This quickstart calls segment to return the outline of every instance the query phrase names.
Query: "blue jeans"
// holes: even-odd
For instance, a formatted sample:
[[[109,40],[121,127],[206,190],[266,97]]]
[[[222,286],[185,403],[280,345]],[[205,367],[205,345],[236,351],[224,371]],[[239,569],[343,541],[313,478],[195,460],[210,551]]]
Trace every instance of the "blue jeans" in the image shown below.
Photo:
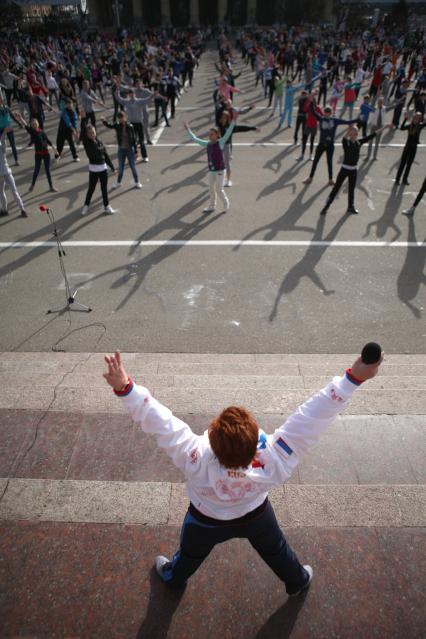
[[[139,182],[138,175],[136,169],[134,149],[130,148],[125,149],[120,147],[118,150],[118,173],[117,182],[121,183],[123,175],[126,158],[128,160],[133,176],[135,182]]]
[[[188,511],[185,517],[181,531],[179,548],[169,563],[163,566],[162,578],[169,586],[180,587],[184,586],[187,580],[198,568],[209,554],[215,545],[233,538],[247,538],[253,547],[267,564],[284,583],[288,594],[296,593],[308,582],[309,576],[286,540],[278,524],[271,504],[267,501],[265,509],[260,508],[261,513],[246,523],[231,523],[224,525],[214,525],[203,523]]]
[[[285,119],[287,115],[287,124],[290,128],[292,121],[292,116],[293,102],[285,101],[284,105],[284,109],[280,118],[279,123],[279,127],[281,127],[285,120]]]

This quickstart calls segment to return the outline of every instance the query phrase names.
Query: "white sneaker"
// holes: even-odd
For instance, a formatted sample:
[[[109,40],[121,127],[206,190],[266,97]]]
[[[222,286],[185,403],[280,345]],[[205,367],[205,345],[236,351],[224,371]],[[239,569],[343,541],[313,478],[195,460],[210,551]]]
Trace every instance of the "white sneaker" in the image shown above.
[[[215,207],[208,206],[203,209],[203,213],[210,213],[215,211]]]
[[[142,184],[139,182],[135,182],[134,187],[134,188],[139,189],[143,188],[142,187]]]
[[[225,182],[224,186],[227,187],[232,187],[233,184],[231,180],[227,180],[229,181]]]
[[[149,159],[150,158],[146,157],[142,159],[142,162],[146,163],[149,162]]]
[[[75,157],[73,161],[76,162],[81,162],[81,160],[78,156],[76,157]]]
[[[309,158],[310,161],[313,161],[314,157],[312,153]]]
[[[409,216],[413,215],[415,211],[415,207],[413,206],[410,207],[402,211],[402,214],[408,216]]]
[[[104,208],[104,213],[107,214],[111,215],[115,213],[117,211],[113,209],[111,209],[113,208],[109,205]]]
[[[164,565],[170,562],[168,561],[171,561],[164,556],[158,555],[160,556],[156,556],[155,561],[155,567],[158,575],[162,578],[163,578],[162,570]]]
[[[89,207],[88,205],[84,205],[82,210],[81,212],[81,216],[84,216],[88,213]]]
[[[289,597],[293,597],[297,596],[302,593],[309,587],[313,577],[313,571],[312,567],[308,565],[304,565],[303,567],[307,572],[309,576],[308,582],[299,590],[295,593],[289,594]]]
[[[114,189],[118,188],[122,186],[121,182],[117,182],[117,181],[112,185],[112,189]]]

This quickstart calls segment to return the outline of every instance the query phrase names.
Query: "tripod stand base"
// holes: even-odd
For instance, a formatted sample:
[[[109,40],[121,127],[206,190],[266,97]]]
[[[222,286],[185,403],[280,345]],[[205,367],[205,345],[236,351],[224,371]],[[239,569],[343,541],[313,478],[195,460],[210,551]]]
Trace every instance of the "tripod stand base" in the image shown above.
[[[75,300],[78,290],[78,288],[71,296],[67,298],[67,301],[65,305],[60,307],[55,307],[48,310],[46,314],[57,313],[64,311],[71,311],[71,310],[83,312],[91,312],[92,308],[85,305]]]

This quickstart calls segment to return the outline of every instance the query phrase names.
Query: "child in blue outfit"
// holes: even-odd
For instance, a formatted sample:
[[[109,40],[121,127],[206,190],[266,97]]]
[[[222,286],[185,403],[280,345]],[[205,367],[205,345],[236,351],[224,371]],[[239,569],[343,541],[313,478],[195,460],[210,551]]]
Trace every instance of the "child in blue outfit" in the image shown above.
[[[221,138],[218,129],[214,127],[209,130],[208,140],[201,139],[196,136],[189,127],[188,123],[184,122],[184,127],[188,132],[193,141],[206,148],[208,161],[209,185],[209,195],[210,197],[208,206],[202,212],[207,213],[215,211],[217,194],[222,201],[223,205],[223,211],[229,210],[230,205],[229,200],[224,190],[224,184],[225,162],[223,150],[227,141],[232,134],[238,117],[238,112],[233,111],[233,119],[231,124]]]

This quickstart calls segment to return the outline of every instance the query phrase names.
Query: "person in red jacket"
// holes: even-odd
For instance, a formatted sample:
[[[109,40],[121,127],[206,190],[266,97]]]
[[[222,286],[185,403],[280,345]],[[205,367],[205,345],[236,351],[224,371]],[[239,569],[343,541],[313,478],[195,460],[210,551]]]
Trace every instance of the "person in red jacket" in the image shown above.
[[[301,154],[297,159],[297,161],[303,161],[308,139],[310,137],[310,160],[313,161],[313,152],[314,142],[317,132],[318,126],[318,122],[313,113],[310,105],[313,104],[313,111],[322,116],[323,112],[317,103],[317,92],[315,91],[308,95],[304,106],[304,110],[306,114],[306,119],[303,131],[302,144],[302,150]]]

